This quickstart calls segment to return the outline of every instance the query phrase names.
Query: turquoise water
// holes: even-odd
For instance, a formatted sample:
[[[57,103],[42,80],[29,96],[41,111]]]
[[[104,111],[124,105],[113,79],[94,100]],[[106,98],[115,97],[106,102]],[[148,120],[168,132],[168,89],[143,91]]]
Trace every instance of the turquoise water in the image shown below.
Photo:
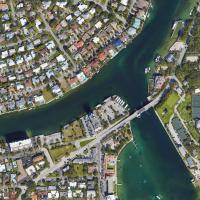
[[[38,109],[27,112],[23,112],[0,116],[0,135],[4,135],[9,133],[18,131],[31,130],[34,135],[49,133],[60,130],[61,126],[77,118],[82,114],[102,101],[106,97],[116,94],[124,98],[130,106],[132,112],[146,102],[147,94],[147,83],[144,70],[153,59],[156,54],[157,49],[161,46],[169,31],[173,23],[173,19],[178,16],[183,4],[187,0],[154,0],[154,8],[151,13],[151,17],[147,22],[141,34],[125,49],[121,52],[101,70],[99,74],[79,88],[71,92],[63,98],[51,104]],[[159,121],[152,111],[147,113],[140,119],[133,122],[134,135],[138,146],[136,151],[133,145],[129,145],[123,152],[121,156],[120,178],[123,185],[121,193],[121,199],[126,200],[146,200],[150,199],[154,196],[160,194],[167,200],[193,200],[195,197],[195,192],[190,182],[190,177],[186,168],[179,157],[162,127]]]
[[[162,199],[171,200],[192,200],[196,198],[194,189],[190,179],[190,175],[162,126],[158,121],[157,117],[152,109],[144,114],[141,119],[138,119],[132,122],[132,126],[133,136],[136,142],[136,146],[131,143],[123,150],[119,157],[120,161],[118,166],[119,180],[122,185],[117,188],[119,188],[120,200],[142,200],[155,199],[156,194],[162,196]]]
[[[186,0],[154,0],[154,8],[151,13],[151,17],[146,24],[141,34],[125,49],[121,52],[110,62],[103,68],[99,74],[78,89],[74,90],[63,98],[51,104],[35,110],[0,116],[0,135],[4,135],[11,132],[27,130],[31,130],[34,135],[49,133],[56,131],[63,125],[73,120],[90,108],[102,102],[103,99],[113,94],[117,94],[125,99],[130,106],[132,110],[142,105],[146,101],[147,93],[147,84],[144,72],[145,67],[147,67],[150,61],[154,58],[156,51],[161,45],[170,29],[173,23],[173,19],[177,16],[179,10],[181,10],[181,4]]]

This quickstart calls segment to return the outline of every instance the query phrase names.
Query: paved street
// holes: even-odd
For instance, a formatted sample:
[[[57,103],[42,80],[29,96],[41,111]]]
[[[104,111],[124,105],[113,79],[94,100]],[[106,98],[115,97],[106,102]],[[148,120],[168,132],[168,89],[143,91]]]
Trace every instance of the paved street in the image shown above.
[[[73,152],[72,151],[68,157],[63,157],[60,162],[56,163],[58,164],[50,165],[50,167],[43,170],[41,174],[36,178],[34,179],[35,183],[44,178],[49,174],[60,168],[71,159],[74,159],[77,155],[82,154],[83,154],[86,149],[89,149],[97,144],[101,142],[101,140],[112,132],[124,126],[134,119],[141,115],[144,112],[157,105],[160,100],[162,96],[163,92],[161,92],[155,99],[146,105],[142,108],[130,115],[129,116],[125,116],[120,120],[111,125],[107,128],[102,131],[98,134],[93,137],[91,137],[95,139],[85,146]]]
[[[45,25],[46,29],[52,36],[56,42],[59,48],[68,59],[72,64],[74,68],[75,67],[76,69],[76,65],[74,61],[68,53],[64,50],[63,46],[60,42],[58,38],[54,33],[46,20],[44,15],[40,10],[39,12],[42,20]]]
[[[45,155],[45,157],[46,157],[48,162],[49,162],[50,167],[53,167],[54,164],[50,155],[47,149],[45,148],[41,148],[41,151],[43,151]]]

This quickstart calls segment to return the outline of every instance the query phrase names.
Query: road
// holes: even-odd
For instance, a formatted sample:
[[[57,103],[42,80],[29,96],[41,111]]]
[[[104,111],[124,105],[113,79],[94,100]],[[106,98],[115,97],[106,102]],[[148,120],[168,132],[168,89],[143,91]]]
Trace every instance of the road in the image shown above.
[[[72,64],[75,69],[77,66],[74,61],[68,53],[64,50],[63,46],[60,42],[60,41],[53,31],[52,30],[45,18],[44,14],[40,11],[39,12],[42,20],[45,25],[47,31],[49,32],[56,42],[59,48],[68,59]]]
[[[68,157],[63,157],[58,163],[51,166],[42,171],[42,173],[37,177],[34,180],[36,183],[46,177],[51,173],[57,170],[65,165],[69,160],[74,159],[77,155],[82,154],[83,154],[86,149],[89,149],[99,143],[100,143],[103,138],[107,136],[112,132],[124,126],[134,119],[138,117],[144,112],[148,110],[158,104],[165,90],[159,94],[156,98],[146,105],[132,114],[127,116],[124,116],[123,118],[111,125],[107,128],[103,130],[99,133],[93,137],[95,139],[85,146],[73,152],[72,151]]]
[[[45,155],[45,157],[46,157],[48,162],[49,162],[50,167],[53,167],[54,164],[48,150],[45,148],[41,148],[41,151],[43,151]]]
[[[186,46],[188,45],[184,45],[184,48],[181,50],[179,58],[177,61],[177,65],[180,66],[181,65],[186,52],[188,47]]]
[[[14,22],[16,20],[15,13],[15,9],[13,4],[13,0],[9,0],[10,5],[11,9],[11,14]]]
[[[175,80],[176,80],[179,86],[183,92],[183,93],[180,97],[180,99],[176,105],[175,104],[174,112],[178,117],[183,125],[185,129],[189,135],[191,139],[194,143],[195,145],[199,146],[199,144],[193,137],[187,127],[184,120],[182,118],[178,110],[179,105],[183,102],[185,101],[185,96],[186,96],[184,88],[183,90],[183,85],[175,75],[171,77]]]
[[[27,187],[28,186],[23,185],[19,185],[21,186],[17,186],[21,189],[21,191],[17,199],[17,200],[21,200],[23,195],[26,193]]]

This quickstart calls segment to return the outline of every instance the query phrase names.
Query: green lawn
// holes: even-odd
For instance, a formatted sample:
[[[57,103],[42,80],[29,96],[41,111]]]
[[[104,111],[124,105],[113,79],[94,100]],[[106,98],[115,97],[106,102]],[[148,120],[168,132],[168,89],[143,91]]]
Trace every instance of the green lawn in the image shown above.
[[[106,3],[106,0],[100,0],[101,3],[104,4]]]
[[[191,95],[186,95],[185,100],[185,101],[181,103],[178,107],[178,112],[179,112],[181,116],[184,121],[190,121],[192,118],[192,113],[191,106],[192,102]]]
[[[70,124],[69,125],[68,127],[62,130],[62,131],[64,135],[65,142],[69,142],[74,141],[78,139],[82,139],[80,138],[84,137],[84,133],[81,122],[78,120],[75,121]]]
[[[54,99],[54,97],[52,93],[50,93],[52,92],[46,89],[45,88],[42,92],[43,95],[46,102],[48,102]]]
[[[71,164],[70,170],[66,172],[65,171],[65,176],[72,177],[82,177],[87,175],[87,167],[82,164],[73,164],[72,166]]]
[[[187,19],[191,11],[197,4],[198,1],[199,3],[199,0],[188,0],[184,1],[184,3],[181,3],[181,7],[182,6],[185,8],[181,9],[182,11],[179,16],[181,19]]]
[[[157,53],[161,55],[161,56],[165,56],[168,51],[168,50],[173,44],[176,40],[178,35],[178,31],[182,28],[182,23],[178,23],[178,24],[175,30],[174,31],[173,35],[171,37],[171,30],[168,31],[166,38],[160,47]],[[180,13],[178,13],[178,19],[182,19],[184,20],[190,18],[189,13],[190,15],[191,10],[194,8],[198,1],[199,0],[186,0],[188,1],[183,1],[185,2],[180,4],[182,5],[179,5],[184,7],[184,9],[180,9],[183,11]],[[186,29],[185,33],[187,37],[188,34],[188,31]],[[185,41],[186,37],[182,37],[182,40]],[[188,28],[189,30],[189,27]]]
[[[87,139],[89,140],[85,140],[80,142],[80,146],[82,147],[86,145],[95,139]]]
[[[175,42],[177,41],[179,29],[180,30],[183,26],[182,22],[179,22],[176,27],[174,31],[173,32],[170,30],[169,30],[166,38],[161,46],[158,51],[159,55],[164,56],[166,55],[168,51]]]
[[[158,114],[162,120],[164,124],[168,124],[169,122],[169,120],[172,115],[174,111],[174,108],[179,99],[179,98],[178,94],[174,91],[173,91],[169,93],[165,100],[163,100],[163,102],[156,107],[156,110]]]
[[[80,177],[84,176],[84,168],[83,164],[74,164],[73,168],[74,170],[74,175],[78,176],[76,177]]]
[[[66,145],[58,147],[57,147],[49,150],[50,155],[53,161],[56,162],[64,156],[68,155],[69,153],[75,150],[75,147],[72,145]]]

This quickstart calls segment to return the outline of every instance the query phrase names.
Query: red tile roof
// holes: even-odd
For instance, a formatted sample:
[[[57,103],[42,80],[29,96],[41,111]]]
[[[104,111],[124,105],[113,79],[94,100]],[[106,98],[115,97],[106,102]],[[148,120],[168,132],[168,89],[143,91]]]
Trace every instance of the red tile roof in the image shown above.
[[[78,49],[79,48],[83,47],[84,43],[82,40],[81,41],[75,42],[74,46],[75,45]]]
[[[106,59],[106,55],[105,52],[103,52],[98,55],[98,59],[101,61],[104,61]]]

